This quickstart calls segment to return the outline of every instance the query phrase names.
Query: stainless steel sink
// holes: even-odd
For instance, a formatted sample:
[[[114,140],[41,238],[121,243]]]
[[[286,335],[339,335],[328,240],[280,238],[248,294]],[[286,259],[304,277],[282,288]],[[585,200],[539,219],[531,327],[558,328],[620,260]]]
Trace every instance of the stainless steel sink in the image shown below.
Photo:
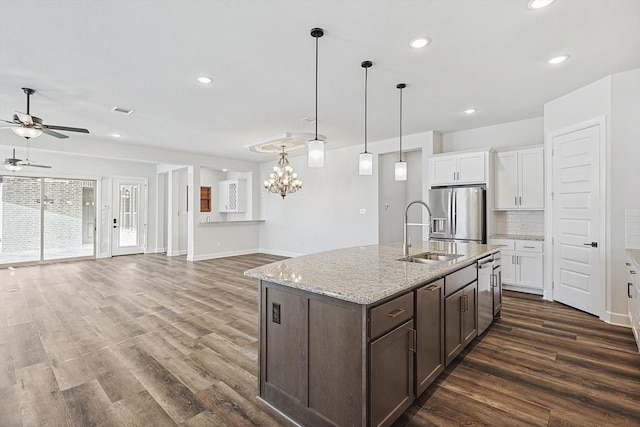
[[[428,264],[438,264],[450,261],[462,256],[461,254],[440,253],[436,252],[426,252],[418,254],[412,255],[398,259],[401,261],[417,263]]]

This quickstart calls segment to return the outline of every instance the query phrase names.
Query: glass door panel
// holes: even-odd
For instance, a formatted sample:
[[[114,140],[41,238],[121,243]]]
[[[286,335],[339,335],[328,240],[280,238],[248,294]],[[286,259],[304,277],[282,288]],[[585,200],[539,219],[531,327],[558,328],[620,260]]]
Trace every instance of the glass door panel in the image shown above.
[[[39,178],[6,176],[0,176],[0,264],[12,264],[16,263],[40,261],[41,257],[41,182]]]
[[[94,255],[95,205],[95,180],[81,180],[44,178],[44,187],[43,205],[44,213],[44,260],[92,256]]]
[[[124,255],[144,252],[145,236],[144,213],[146,196],[145,192],[146,182],[144,179],[136,178],[114,178],[112,190],[113,200],[113,214],[112,255]]]

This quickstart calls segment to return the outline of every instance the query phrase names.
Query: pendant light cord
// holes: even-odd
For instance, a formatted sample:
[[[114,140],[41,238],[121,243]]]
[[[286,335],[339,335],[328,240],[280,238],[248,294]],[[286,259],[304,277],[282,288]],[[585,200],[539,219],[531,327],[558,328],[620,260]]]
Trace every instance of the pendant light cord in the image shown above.
[[[318,140],[318,84],[318,36],[315,37],[316,45],[315,70],[315,140]]]
[[[365,67],[365,82],[364,113],[364,144],[365,148],[364,152],[367,153],[367,98],[368,88],[367,90],[368,82],[368,67]]]
[[[403,88],[400,88],[400,115],[399,144],[400,149],[399,154],[399,161],[402,161],[402,104],[403,106],[402,100],[403,92]]]

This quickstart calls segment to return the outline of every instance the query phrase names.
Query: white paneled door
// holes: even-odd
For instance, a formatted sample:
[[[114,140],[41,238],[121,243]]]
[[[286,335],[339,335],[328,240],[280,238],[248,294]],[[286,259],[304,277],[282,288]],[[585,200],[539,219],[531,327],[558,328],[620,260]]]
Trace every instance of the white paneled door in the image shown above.
[[[139,178],[113,178],[112,183],[112,207],[113,211],[112,220],[112,256],[123,255],[140,253],[144,252],[146,236],[146,180]]]
[[[553,137],[553,233],[554,240],[553,271],[553,298],[557,301],[595,315],[600,315],[603,308],[604,288],[604,281],[602,276],[600,231],[603,226],[600,210],[601,201],[599,156],[600,148],[600,126],[596,125],[572,132]]]

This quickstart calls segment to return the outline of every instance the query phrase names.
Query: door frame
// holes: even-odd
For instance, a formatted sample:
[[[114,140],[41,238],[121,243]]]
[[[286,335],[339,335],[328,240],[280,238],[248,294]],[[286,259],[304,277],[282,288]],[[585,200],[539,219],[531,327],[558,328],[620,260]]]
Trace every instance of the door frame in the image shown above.
[[[142,253],[146,253],[148,249],[147,245],[148,239],[148,177],[143,177],[109,176],[109,194],[110,198],[109,205],[110,207],[109,211],[110,215],[107,224],[109,232],[108,234],[109,246],[109,257],[113,257],[114,233],[112,223],[113,219],[116,214],[116,208],[113,201],[115,196],[114,191],[114,185],[115,181],[123,181],[142,182],[143,184],[142,193],[140,198],[142,213],[138,216],[142,219],[143,229],[141,237],[142,241]]]
[[[608,170],[607,166],[609,145],[607,135],[607,117],[603,115],[549,132],[545,135],[545,173],[546,177],[545,206],[545,249],[544,253],[547,267],[544,272],[545,280],[543,299],[554,301],[553,291],[554,263],[554,247],[553,240],[555,231],[553,225],[554,215],[552,193],[554,189],[553,168],[554,170],[553,143],[554,138],[591,127],[599,126],[599,165],[600,173],[599,182],[600,202],[598,207],[601,220],[598,236],[599,246],[598,250],[601,263],[600,275],[594,279],[603,284],[599,289],[599,299],[598,316],[602,321],[610,322],[610,316],[607,310],[607,297],[609,293],[610,274],[607,261],[607,255],[609,246],[609,215],[607,215],[608,198],[607,183]]]

